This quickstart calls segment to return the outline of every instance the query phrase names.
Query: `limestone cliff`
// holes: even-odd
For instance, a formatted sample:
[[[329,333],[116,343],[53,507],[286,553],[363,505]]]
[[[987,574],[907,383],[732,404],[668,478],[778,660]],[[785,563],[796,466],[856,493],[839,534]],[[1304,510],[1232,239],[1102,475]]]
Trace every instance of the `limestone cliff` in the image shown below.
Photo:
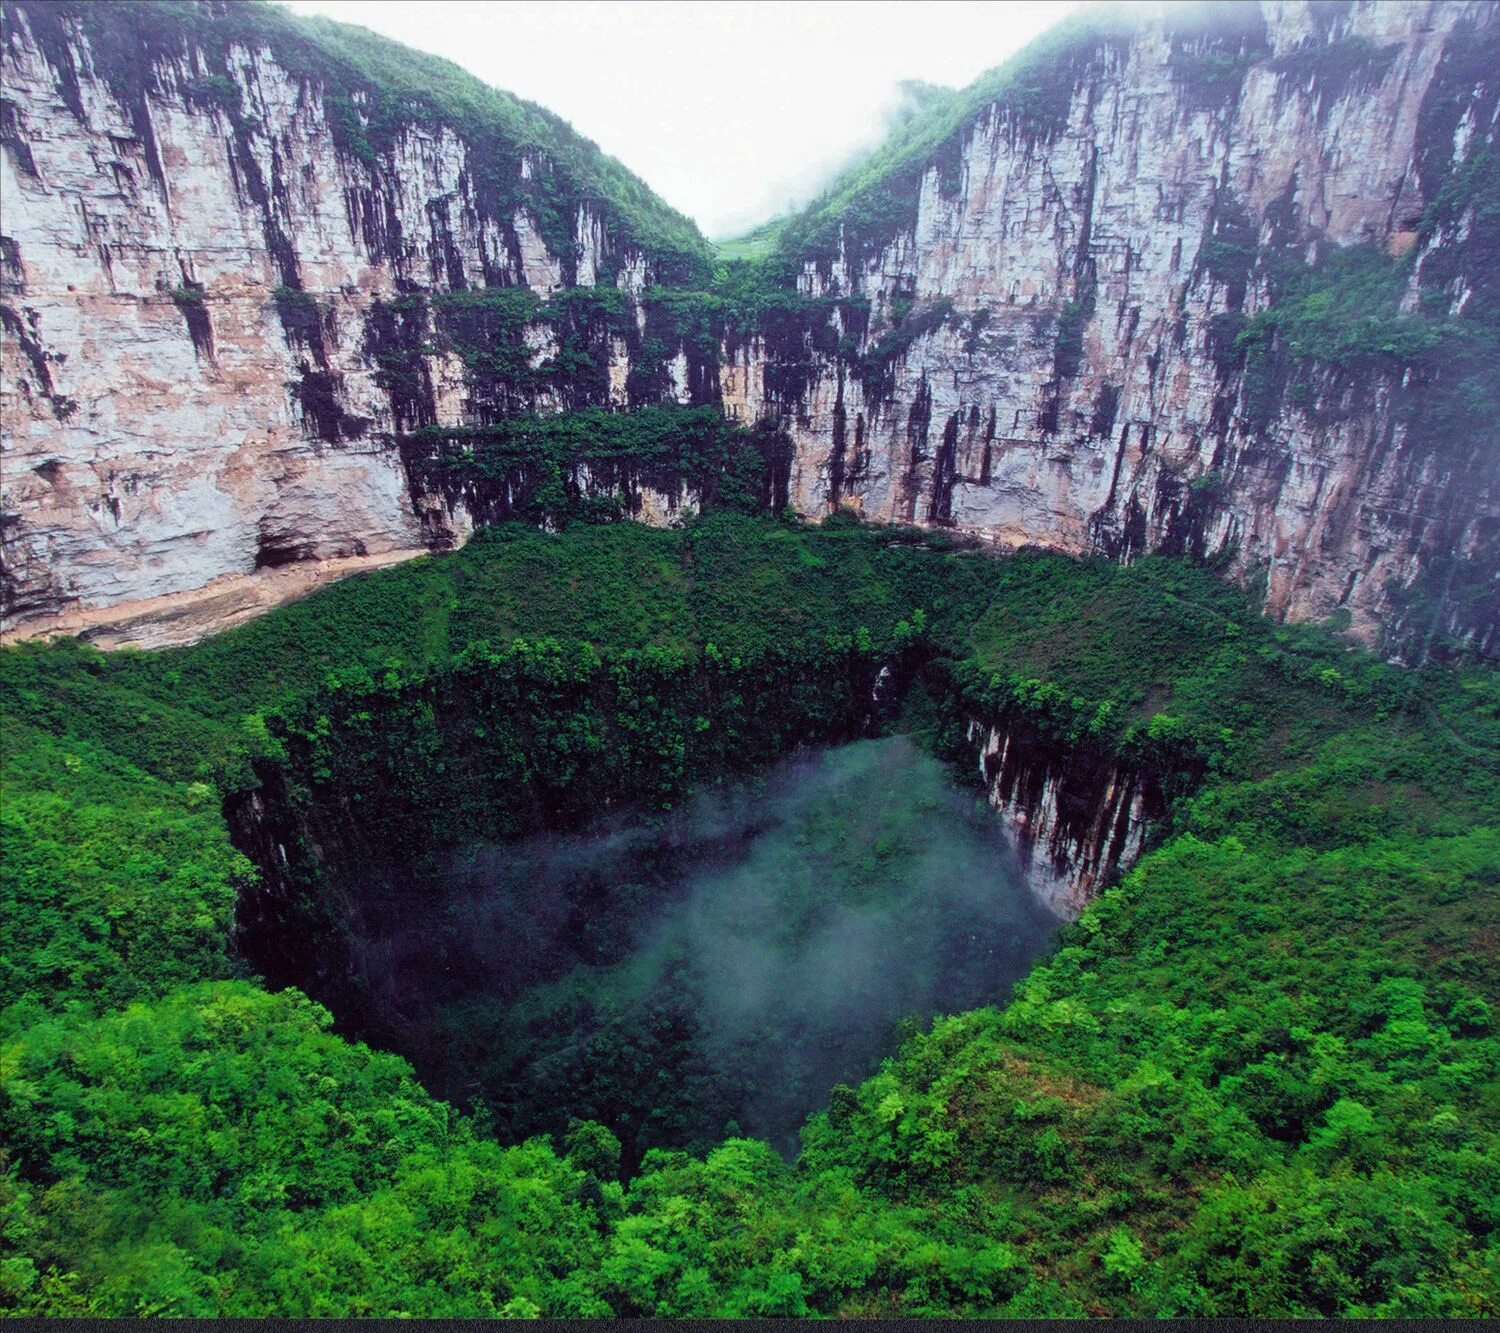
[[[1157,777],[1148,763],[1133,764],[1113,754],[1053,744],[1024,719],[1012,717],[991,722],[970,718],[966,741],[976,754],[987,800],[1004,822],[1034,893],[1061,917],[1074,918],[1114,875],[1130,866],[1142,850],[1151,825],[1163,815],[1167,804]]]
[[[334,571],[462,540],[475,523],[546,514],[559,500],[669,522],[736,472],[731,447],[709,431],[669,447],[650,432],[543,447],[516,423],[559,411],[715,408],[760,432],[761,473],[739,491],[814,516],[851,504],[871,518],[953,526],[1005,545],[1035,543],[1127,559],[1152,549],[1216,559],[1265,588],[1272,615],[1342,617],[1391,652],[1500,651],[1500,398],[1492,368],[1500,352],[1496,118],[1500,99],[1500,8],[1481,0],[1416,4],[1265,2],[1091,12],[962,94],[934,94],[894,141],[781,231],[778,252],[730,293],[693,228],[553,119],[410,53],[416,75],[376,39],[252,6],[6,3],[3,81],[4,542],[6,623],[33,630],[145,605],[144,626],[210,587],[214,625],[265,602],[233,586],[293,568]],[[461,97],[426,89],[458,78]]]
[[[1494,373],[1500,265],[1496,122],[1500,85],[1500,7],[1487,3],[1286,3],[1166,9],[1149,23],[1123,12],[1086,14],[961,107],[940,107],[929,120],[958,122],[936,145],[900,143],[783,230],[781,251],[804,295],[832,308],[771,349],[735,342],[727,350],[723,385],[731,411],[784,416],[797,442],[792,497],[805,513],[850,503],[874,519],[953,525],[1007,545],[1035,543],[1126,558],[1150,549],[1226,559],[1241,576],[1264,581],[1272,615],[1317,619],[1342,611],[1369,641],[1384,620],[1390,646],[1418,654],[1437,639],[1489,654],[1500,648],[1500,447]],[[767,357],[799,368],[791,393],[768,389]]]
[[[410,80],[458,79],[457,111],[366,72],[390,44],[333,45],[352,30],[301,23],[261,6],[17,5],[4,7],[2,216],[5,612],[9,621],[165,597],[293,562],[334,563],[460,539],[473,521],[457,495],[426,491],[403,430],[510,411],[685,399],[668,366],[640,366],[636,308],[646,284],[682,279],[706,253],[695,231],[619,168],[537,109],[465,83],[457,71],[414,55]],[[399,353],[415,345],[430,353],[413,367]]]

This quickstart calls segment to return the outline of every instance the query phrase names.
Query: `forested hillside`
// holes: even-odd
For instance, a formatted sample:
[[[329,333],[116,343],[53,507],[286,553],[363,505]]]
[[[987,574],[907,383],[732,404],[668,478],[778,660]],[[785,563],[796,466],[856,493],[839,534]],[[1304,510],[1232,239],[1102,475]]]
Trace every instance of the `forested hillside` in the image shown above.
[[[0,663],[0,1310],[9,1316],[1500,1317],[1500,435],[1500,10],[1483,0],[1096,7],[958,91],[922,87],[910,117],[806,208],[722,249],[557,116],[372,33],[259,3],[3,0],[3,632]],[[299,590],[381,564],[265,614]]]
[[[1275,627],[1211,571],[1156,557],[1127,568],[1030,552],[1000,559],[939,536],[833,518],[819,527],[716,512],[679,531],[570,524],[558,535],[501,525],[456,552],[352,580],[187,650],[103,653],[68,641],[0,653],[5,725],[2,1303],[12,1313],[128,1315],[1500,1315],[1496,1233],[1500,1178],[1500,970],[1494,926],[1500,901],[1500,690],[1492,671],[1413,672],[1378,663],[1316,627]],[[644,822],[816,739],[906,731],[966,772],[976,768],[969,726],[1010,719],[1050,753],[1124,756],[1157,776],[1168,807],[1142,860],[1090,906],[1011,995],[911,1031],[870,1080],[833,1088],[790,1161],[761,1140],[674,1145],[669,1126],[638,1161],[622,1150],[623,1127],[584,1120],[522,1143],[491,1114],[432,1096],[405,1061],[344,1035],[363,1018],[312,949],[358,924],[348,889],[409,851],[589,824],[606,805]]]

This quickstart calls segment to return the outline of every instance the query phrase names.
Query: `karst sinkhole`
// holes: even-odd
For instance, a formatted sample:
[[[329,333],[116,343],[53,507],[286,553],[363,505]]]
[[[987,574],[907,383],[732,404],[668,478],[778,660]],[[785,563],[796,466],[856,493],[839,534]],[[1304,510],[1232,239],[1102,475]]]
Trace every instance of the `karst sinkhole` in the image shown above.
[[[620,1137],[627,1176],[652,1147],[702,1148],[731,1135],[754,1135],[795,1153],[800,1125],[838,1086],[865,1078],[911,1023],[1003,1000],[1061,924],[1033,894],[993,810],[913,737],[899,732],[804,747],[739,781],[701,791],[673,809],[618,809],[568,831],[544,830],[506,842],[475,842],[408,857],[383,852],[379,824],[345,830],[357,853],[325,858],[317,903],[308,896],[273,920],[242,921],[241,944],[250,963],[275,984],[297,984],[330,1007],[342,1031],[407,1056],[432,1092],[473,1110],[505,1142],[565,1130],[573,1119],[603,1122]],[[274,813],[261,816],[261,858],[287,859]]]

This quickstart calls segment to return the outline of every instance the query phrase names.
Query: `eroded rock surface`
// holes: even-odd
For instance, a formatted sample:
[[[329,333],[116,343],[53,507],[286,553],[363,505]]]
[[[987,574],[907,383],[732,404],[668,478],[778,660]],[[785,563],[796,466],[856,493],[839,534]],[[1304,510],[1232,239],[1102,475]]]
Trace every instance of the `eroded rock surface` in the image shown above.
[[[229,43],[218,52],[186,40],[178,51],[153,50],[149,68],[121,73],[83,27],[40,6],[5,7],[3,152],[4,359],[0,388],[5,427],[4,508],[6,623],[44,622],[62,613],[187,593],[216,579],[306,561],[311,569],[461,539],[473,524],[469,514],[414,484],[396,438],[414,391],[393,389],[382,374],[380,332],[404,316],[407,345],[431,336],[432,311],[390,311],[409,294],[502,286],[546,300],[562,289],[618,282],[625,300],[656,278],[647,255],[613,241],[609,219],[580,204],[566,245],[550,249],[531,205],[503,206],[484,150],[445,125],[406,124],[383,154],[365,161],[338,140],[335,108],[318,79],[293,73],[272,49]],[[460,423],[481,411],[464,365],[436,356],[414,393],[424,419]],[[513,193],[553,169],[541,155],[519,157]],[[535,364],[557,352],[540,326],[528,334]],[[539,390],[512,408],[579,406]],[[611,379],[629,377],[630,348],[613,349]]]
[[[893,177],[887,218],[852,217],[793,256],[806,313],[705,341],[651,303],[662,284],[703,284],[707,272],[670,271],[596,202],[553,204],[558,167],[536,152],[505,160],[431,117],[398,125],[377,150],[349,137],[368,115],[266,44],[227,42],[154,48],[132,82],[73,20],[24,4],[5,7],[3,152],[5,624],[23,633],[64,613],[187,593],[219,578],[456,544],[478,524],[515,513],[524,474],[453,472],[468,436],[520,413],[710,403],[741,423],[772,422],[790,435],[789,471],[770,490],[809,516],[850,504],[870,518],[957,527],[1008,547],[1031,543],[1128,559],[1151,549],[1222,559],[1286,618],[1346,617],[1367,641],[1418,657],[1435,641],[1500,652],[1500,439],[1493,414],[1455,411],[1470,386],[1439,359],[1246,354],[1240,334],[1285,291],[1288,271],[1344,249],[1405,258],[1410,309],[1492,328],[1500,273],[1493,194],[1500,81],[1500,9],[1485,0],[1327,5],[1271,0],[1119,23],[1065,42],[1046,58],[1040,92],[999,92],[926,160]],[[631,516],[669,523],[704,500],[690,485],[627,459],[570,468],[559,481],[581,496],[617,497]]]
[[[1270,613],[1305,620],[1342,610],[1372,643],[1381,621],[1398,621],[1424,581],[1453,582],[1447,552],[1468,560],[1461,597],[1425,590],[1441,611],[1428,627],[1493,653],[1500,619],[1500,437],[1491,418],[1437,410],[1450,386],[1374,355],[1359,363],[1245,364],[1234,336],[1273,300],[1276,272],[1342,246],[1413,256],[1407,305],[1454,318],[1495,297],[1500,251],[1482,206],[1433,207],[1459,173],[1494,179],[1500,9],[1486,3],[1308,5],[1210,6],[1208,27],[1185,33],[1159,26],[1075,43],[1054,74],[1072,85],[1052,117],[1000,99],[920,174],[919,200],[908,226],[851,224],[803,262],[800,283],[807,296],[852,297],[869,311],[854,354],[790,348],[816,365],[807,390],[768,407],[789,417],[797,444],[793,499],[806,513],[850,503],[870,518],[951,525],[1010,546],[1032,543],[1128,558],[1147,549],[1226,557],[1244,578],[1264,581]],[[726,396],[745,417],[768,409],[763,373],[744,368],[755,351],[738,346],[726,364]]]

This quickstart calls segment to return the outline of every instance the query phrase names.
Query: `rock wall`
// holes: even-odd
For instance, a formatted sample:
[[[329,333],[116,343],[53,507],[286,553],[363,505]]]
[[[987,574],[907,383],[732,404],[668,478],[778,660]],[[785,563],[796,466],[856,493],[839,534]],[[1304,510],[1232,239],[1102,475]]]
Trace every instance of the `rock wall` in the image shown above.
[[[1126,559],[1148,550],[1226,557],[1242,577],[1264,581],[1271,614],[1304,620],[1343,611],[1372,643],[1450,551],[1468,560],[1462,599],[1436,592],[1433,623],[1406,621],[1407,636],[1438,630],[1484,653],[1500,652],[1500,439],[1492,415],[1434,412],[1445,368],[1386,357],[1248,365],[1234,335],[1276,300],[1281,276],[1338,248],[1365,246],[1409,261],[1407,307],[1450,318],[1474,315],[1500,282],[1494,213],[1476,201],[1443,211],[1434,204],[1464,171],[1495,181],[1500,8],[1488,3],[1268,3],[1172,13],[1137,28],[1086,34],[1052,52],[1037,77],[1065,81],[1055,108],[1001,94],[920,169],[903,225],[853,219],[803,249],[798,284],[807,297],[842,299],[831,338],[810,330],[778,353],[786,362],[813,365],[808,384],[778,398],[750,347],[731,345],[724,390],[740,414],[784,417],[798,443],[792,496],[805,513],[851,504],[873,519],[952,525],[1011,547],[1028,542]]]
[[[1164,814],[1167,802],[1157,780],[1147,768],[1134,766],[1117,757],[1076,747],[1069,750],[1050,743],[1022,718],[987,721],[971,717],[966,730],[989,801],[1002,818],[1035,894],[1060,917],[1075,917],[1117,871],[1127,868],[1139,855],[1152,822]]]
[[[804,305],[717,327],[691,299],[707,274],[632,238],[630,226],[540,150],[510,148],[329,81],[282,44],[245,35],[238,5],[122,59],[83,19],[127,9],[6,3],[0,135],[4,625],[29,633],[295,564],[325,569],[461,542],[474,525],[522,512],[538,476],[524,459],[509,471],[499,425],[521,413],[714,404],[734,421],[775,425],[792,443],[769,494],[813,517],[850,504],[871,518],[957,527],[1008,547],[1031,543],[1125,559],[1154,550],[1222,560],[1286,618],[1344,617],[1368,642],[1414,658],[1445,649],[1500,653],[1500,400],[1484,358],[1500,356],[1499,8],[1486,0],[1417,4],[1264,0],[1093,17],[975,105],[952,134],[822,229],[794,224],[779,260]],[[1406,308],[1472,333],[1463,370],[1444,343],[1418,357],[1374,346],[1309,349],[1274,331],[1247,349],[1244,336],[1338,254],[1370,252],[1401,275]],[[569,460],[554,485],[648,521],[671,522],[705,498],[680,475],[617,455]]]
[[[580,194],[539,149],[496,163],[494,144],[476,144],[443,122],[401,122],[378,154],[349,140],[349,108],[281,49],[249,39],[202,43],[190,33],[123,53],[65,7],[6,5],[0,167],[3,340],[0,399],[5,425],[3,623],[45,624],[62,613],[185,594],[212,581],[296,562],[335,562],[462,540],[474,520],[457,498],[426,489],[399,443],[404,427],[483,420],[489,412],[625,403],[640,337],[614,335],[605,322],[571,319],[572,344],[560,349],[548,311],[562,298],[600,291],[629,335],[642,290],[658,279],[656,256],[615,238],[619,222],[596,203],[578,202],[564,243],[545,238],[542,216],[558,197]],[[511,361],[481,374],[441,337],[440,312],[411,293],[456,294],[478,288],[506,295]],[[392,373],[393,343],[432,351],[412,384]],[[646,495],[645,515],[670,518],[674,498]],[[650,373],[634,402],[654,401]]]

